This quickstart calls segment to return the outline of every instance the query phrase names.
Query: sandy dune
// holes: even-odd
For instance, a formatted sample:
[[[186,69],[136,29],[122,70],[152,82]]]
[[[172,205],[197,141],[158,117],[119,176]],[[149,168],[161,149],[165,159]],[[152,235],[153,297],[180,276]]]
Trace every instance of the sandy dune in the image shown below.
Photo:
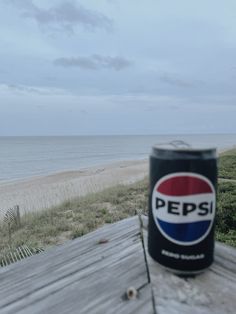
[[[2,217],[7,209],[12,207],[19,204],[21,212],[35,211],[43,208],[47,208],[53,205],[60,203],[65,200],[101,190],[107,187],[114,186],[120,183],[125,184],[137,181],[145,177],[148,173],[148,164],[147,160],[143,160],[139,161],[124,161],[102,166],[83,169],[79,171],[71,171],[58,173],[51,175],[29,179],[28,180],[11,182],[11,183],[0,184],[0,217]]]

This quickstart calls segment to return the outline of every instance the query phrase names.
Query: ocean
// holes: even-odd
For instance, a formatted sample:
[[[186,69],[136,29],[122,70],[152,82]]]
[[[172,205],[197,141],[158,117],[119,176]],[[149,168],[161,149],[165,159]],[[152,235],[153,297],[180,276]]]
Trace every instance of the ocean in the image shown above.
[[[157,143],[167,143],[173,140],[183,140],[193,146],[216,147],[221,150],[232,147],[236,145],[236,134],[224,134],[202,135],[155,135],[115,136],[87,136],[27,137],[0,137],[0,182],[3,182],[22,179],[65,171],[72,170],[77,170],[88,167],[97,165],[110,163],[123,160],[134,160],[147,158],[153,145]]]

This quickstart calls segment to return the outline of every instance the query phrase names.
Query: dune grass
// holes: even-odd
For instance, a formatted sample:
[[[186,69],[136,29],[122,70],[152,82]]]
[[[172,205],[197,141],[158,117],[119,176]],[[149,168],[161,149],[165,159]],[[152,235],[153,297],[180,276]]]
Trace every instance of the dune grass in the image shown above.
[[[103,190],[104,191],[92,194],[76,199],[66,201],[59,206],[55,206],[50,209],[39,211],[35,213],[29,213],[21,217],[21,226],[19,227],[12,225],[9,232],[9,226],[1,222],[0,229],[0,264],[1,258],[19,246],[26,245],[31,248],[46,248],[53,245],[59,245],[69,239],[73,239],[81,236],[106,224],[115,222],[122,219],[135,215],[136,210],[140,209],[147,214],[148,194],[148,178],[139,182],[129,185],[121,185]],[[236,182],[232,181],[227,182],[219,180],[216,223],[216,239],[231,245],[236,246]],[[219,176],[222,178],[236,180],[236,149],[222,155],[219,164]]]
[[[218,193],[216,223],[216,238],[217,240],[236,247],[236,182],[219,182],[218,189]]]
[[[21,227],[17,229],[14,225],[11,229],[11,239],[9,239],[9,230],[7,225],[2,223],[0,227],[0,235],[1,239],[0,246],[0,262],[2,256],[12,249],[25,244],[29,247],[46,248],[50,246],[60,244],[69,239],[73,239],[83,235],[105,224],[112,223],[117,221],[135,215],[136,208],[147,210],[147,180],[144,180],[128,186],[122,185],[106,189],[104,191],[92,194],[76,199],[64,202],[60,206],[56,206],[46,210],[39,211],[35,213],[29,213],[23,216],[21,220]]]
[[[219,178],[232,179],[236,180],[236,149],[232,149],[223,153],[222,154],[219,159]]]
[[[217,240],[236,247],[236,149],[232,149],[223,153],[219,159],[219,172],[218,176],[219,178],[218,191],[217,204],[216,227],[216,238]]]

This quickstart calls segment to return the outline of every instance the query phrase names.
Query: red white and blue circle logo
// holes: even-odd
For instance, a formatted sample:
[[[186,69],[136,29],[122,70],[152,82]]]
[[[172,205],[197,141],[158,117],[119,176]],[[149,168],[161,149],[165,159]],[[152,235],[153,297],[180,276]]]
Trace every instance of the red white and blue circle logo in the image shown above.
[[[216,196],[214,187],[210,181],[204,176],[194,173],[179,172],[164,176],[155,185],[152,195],[152,209],[153,217],[157,227],[163,236],[175,244],[186,245],[186,246],[196,244],[202,241],[209,233],[213,225],[215,214],[215,210]]]

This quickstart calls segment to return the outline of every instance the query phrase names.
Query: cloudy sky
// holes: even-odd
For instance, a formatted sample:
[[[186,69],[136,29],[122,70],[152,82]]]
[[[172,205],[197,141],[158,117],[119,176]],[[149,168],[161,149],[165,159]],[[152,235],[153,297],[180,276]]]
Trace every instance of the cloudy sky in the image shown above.
[[[202,133],[236,133],[236,0],[200,0],[196,1],[182,0],[50,0],[0,0],[0,135],[60,135],[125,134]]]

